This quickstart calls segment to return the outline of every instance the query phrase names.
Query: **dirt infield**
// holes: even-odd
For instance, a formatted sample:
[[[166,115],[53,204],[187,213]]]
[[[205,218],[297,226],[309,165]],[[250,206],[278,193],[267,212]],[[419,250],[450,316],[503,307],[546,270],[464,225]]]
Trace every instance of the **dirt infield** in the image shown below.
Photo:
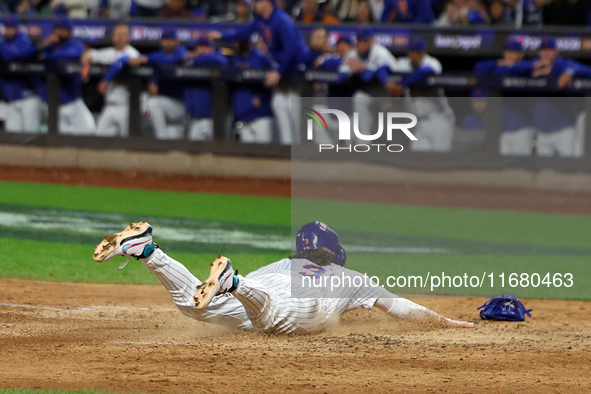
[[[535,318],[522,323],[480,322],[476,309],[483,299],[421,299],[417,301],[447,315],[476,322],[475,329],[450,329],[396,320],[378,311],[362,311],[346,314],[341,325],[315,335],[279,337],[253,333],[220,332],[214,326],[184,317],[173,305],[165,289],[159,286],[139,286],[62,284],[1,279],[0,284],[0,381],[2,387],[43,388],[80,390],[87,389],[121,392],[265,392],[288,391],[349,392],[370,391],[438,391],[471,392],[489,389],[500,392],[527,391],[581,392],[591,387],[591,377],[588,372],[591,361],[591,307],[585,302],[531,300],[526,303],[533,311]]]
[[[575,301],[526,300],[526,306],[533,309],[534,318],[522,323],[482,322],[476,309],[484,299],[428,298],[415,300],[449,317],[476,322],[475,329],[451,329],[393,319],[379,311],[356,311],[343,316],[341,324],[314,335],[281,337],[252,333],[226,331],[185,317],[175,307],[163,286],[135,286],[55,283],[0,279],[0,388],[17,388],[74,390],[93,389],[112,392],[275,392],[279,391],[352,392],[368,391],[389,392],[441,391],[468,392],[487,390],[499,392],[584,392],[591,388],[591,303]],[[459,187],[396,185],[385,188],[367,184],[362,191],[351,186],[307,184],[299,191],[306,194],[313,188],[316,197],[339,195],[344,199],[373,201],[419,205],[452,206],[577,214],[591,214],[588,194]],[[0,167],[0,179],[52,183],[213,192],[290,197],[290,180],[273,181],[160,176],[149,174]]]

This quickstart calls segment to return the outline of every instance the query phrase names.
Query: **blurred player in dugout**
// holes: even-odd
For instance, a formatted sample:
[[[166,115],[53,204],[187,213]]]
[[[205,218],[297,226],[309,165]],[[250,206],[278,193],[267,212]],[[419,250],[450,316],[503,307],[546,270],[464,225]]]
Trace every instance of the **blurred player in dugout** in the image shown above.
[[[85,104],[82,98],[82,77],[80,73],[60,75],[60,100],[58,130],[60,134],[81,135],[92,135],[96,133],[96,126],[94,118],[92,114]],[[40,53],[40,58],[47,64],[56,63],[62,61],[72,61],[79,62],[85,51],[84,44],[79,40],[72,38],[72,32],[73,26],[71,21],[67,18],[60,18],[54,23],[54,33],[44,39],[39,47]]]
[[[1,82],[3,99],[7,104],[7,110],[5,120],[5,129],[9,132],[16,132],[39,133],[40,127],[41,100],[38,93],[41,83],[39,78],[28,75],[14,75],[9,78],[3,78]],[[17,16],[9,16],[5,24],[5,34],[4,39],[0,41],[0,58],[2,62],[11,62],[16,61],[25,62],[34,60],[37,50],[27,35],[19,31],[20,21]]]
[[[113,76],[114,71],[109,70],[97,86],[97,90],[105,96],[105,103],[100,116],[97,127],[97,133],[101,136],[114,136],[127,137],[129,134],[129,91],[126,83],[124,79]],[[113,46],[101,49],[91,49],[84,53],[82,57],[83,70],[87,73],[91,64],[110,65],[115,65],[115,69],[122,67],[122,62],[117,63],[121,58],[130,59],[139,57],[140,53],[130,45],[130,27],[126,24],[118,24],[113,28],[112,38]]]
[[[532,97],[525,106],[514,99],[504,99],[503,112],[503,132],[501,138],[501,154],[529,155],[534,147],[538,156],[550,156],[575,157],[583,155],[583,128],[581,124],[580,100],[563,94],[562,97]],[[510,39],[506,43],[504,58],[497,61],[487,61],[479,63],[476,67],[476,72],[482,75],[486,74],[543,77],[553,76],[557,78],[558,89],[570,86],[574,77],[591,78],[591,68],[560,55],[555,38],[549,36],[542,39],[538,57],[531,60],[523,60],[523,49]]]
[[[176,26],[163,26],[161,40],[161,49],[153,52],[146,56],[142,56],[128,60],[129,64],[133,66],[149,63],[155,67],[154,74],[149,82],[148,89],[149,98],[147,103],[156,139],[178,140],[184,138],[185,104],[185,82],[181,80],[168,80],[164,83],[160,84],[161,72],[158,65],[183,65],[189,52],[179,41]]]
[[[266,74],[265,84],[266,88],[275,88],[272,100],[272,106],[277,123],[281,143],[287,145],[299,143],[300,117],[299,112],[294,110],[301,107],[301,96],[297,85],[288,83],[282,80],[283,76],[292,72],[303,70],[305,61],[308,56],[309,49],[303,37],[295,25],[291,17],[276,4],[275,0],[255,0],[254,5],[255,14],[252,23],[245,27],[237,30],[233,33],[223,35],[218,32],[210,33],[210,39],[220,39],[224,41],[241,41],[249,38],[256,32],[264,42],[273,60],[277,62],[279,68],[270,70]]]

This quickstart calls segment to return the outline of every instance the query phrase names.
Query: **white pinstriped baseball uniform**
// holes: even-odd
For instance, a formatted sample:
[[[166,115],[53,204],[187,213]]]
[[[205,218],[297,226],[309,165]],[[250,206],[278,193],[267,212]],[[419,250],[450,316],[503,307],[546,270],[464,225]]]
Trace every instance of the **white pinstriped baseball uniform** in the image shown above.
[[[312,332],[321,329],[325,323],[337,319],[343,313],[352,309],[377,307],[394,316],[419,320],[428,320],[439,321],[440,316],[434,312],[403,298],[378,298],[379,294],[396,297],[382,288],[366,287],[341,287],[329,295],[324,288],[298,289],[298,297],[292,297],[292,278],[308,274],[337,275],[344,273],[353,277],[362,275],[360,273],[335,265],[320,267],[304,259],[284,259],[252,272],[245,277],[239,276],[239,285],[232,295],[220,296],[216,298],[203,310],[195,309],[194,298],[197,287],[201,282],[180,263],[167,255],[161,249],[156,249],[152,255],[142,261],[154,273],[169,292],[178,309],[187,316],[196,319],[235,328],[250,330],[257,329],[269,333],[283,334]]]
[[[129,133],[128,128],[129,100],[129,91],[126,85],[116,81],[113,81],[108,84],[107,92],[105,96],[105,104],[100,117],[97,127],[98,135],[103,136],[116,136],[127,137]],[[117,50],[113,47],[90,50],[90,56],[92,63],[109,65],[114,63],[123,56],[129,56],[129,58],[136,58],[140,56],[139,51],[130,45],[128,45],[121,50]]]

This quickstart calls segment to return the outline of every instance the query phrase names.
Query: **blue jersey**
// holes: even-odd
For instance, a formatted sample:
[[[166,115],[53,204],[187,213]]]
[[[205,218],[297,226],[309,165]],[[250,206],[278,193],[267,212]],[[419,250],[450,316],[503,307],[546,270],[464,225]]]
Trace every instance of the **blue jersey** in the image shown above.
[[[184,92],[184,101],[187,114],[189,114],[191,118],[196,119],[210,118],[212,115],[212,88],[211,83],[206,81],[207,82],[192,84],[187,87]],[[198,56],[192,59],[191,65],[207,67],[224,67],[228,65],[228,61],[226,57],[217,52],[210,53]]]
[[[42,53],[47,62],[72,61],[79,62],[81,57],[85,50],[84,44],[81,41],[71,38],[64,42],[55,44],[43,49]],[[61,89],[60,94],[60,100],[61,104],[67,104],[82,97],[82,78],[79,72],[72,74],[60,76]]]
[[[186,83],[184,81],[174,80],[166,80],[167,83],[159,84],[160,76],[161,73],[158,68],[158,65],[172,65],[176,64],[179,65],[184,63],[188,51],[184,46],[180,45],[172,52],[168,53],[162,49],[151,53],[147,56],[148,62],[154,66],[155,70],[154,76],[152,77],[151,82],[159,85],[158,94],[170,97],[182,101],[184,97],[184,92]]]
[[[578,100],[571,97],[557,97],[553,98],[533,98],[531,114],[533,124],[538,131],[545,132],[552,132],[559,131],[567,127],[574,127],[576,120],[578,109]],[[565,73],[570,73],[575,77],[591,77],[591,70],[589,67],[570,59],[558,56],[556,59],[550,71],[550,75],[555,76],[559,76]],[[541,59],[535,59],[530,61],[524,61],[510,68],[507,73],[511,75],[527,76],[532,74],[535,66]]]
[[[472,113],[467,116],[464,119],[462,123],[462,128],[467,131],[483,131],[485,130],[485,126],[484,122],[481,117],[477,114],[476,113]]]
[[[279,65],[278,70],[281,75],[285,75],[285,73],[297,70],[299,66],[304,64],[310,51],[304,39],[289,15],[279,8],[275,6],[271,16],[266,20],[256,14],[250,25],[231,34],[224,35],[221,40],[230,41],[242,41],[250,38],[253,33],[258,33],[262,38],[266,44],[272,57]]]
[[[260,83],[254,84],[241,84],[237,86],[233,96],[235,117],[237,121],[248,122],[264,117],[268,117],[273,115],[271,104],[272,91],[266,88]],[[257,49],[253,49],[245,57],[240,54],[235,54],[231,60],[232,65],[240,68],[261,69],[268,70],[276,68],[276,63],[261,51]]]
[[[0,55],[5,62],[24,62],[33,60],[36,50],[28,36],[22,33],[17,33],[12,39],[0,41]],[[23,99],[35,95],[40,83],[38,78],[24,75],[13,75],[15,76],[5,77],[2,80],[2,93],[3,99],[9,101]]]

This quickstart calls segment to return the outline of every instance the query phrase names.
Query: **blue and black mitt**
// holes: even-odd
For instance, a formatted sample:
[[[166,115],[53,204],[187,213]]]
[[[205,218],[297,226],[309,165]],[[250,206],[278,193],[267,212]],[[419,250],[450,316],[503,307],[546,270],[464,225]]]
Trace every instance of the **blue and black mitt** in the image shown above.
[[[480,317],[484,320],[522,321],[524,321],[526,313],[531,318],[530,310],[527,310],[523,304],[517,298],[512,292],[505,292],[500,296],[491,298],[486,303],[479,307],[480,311]]]

